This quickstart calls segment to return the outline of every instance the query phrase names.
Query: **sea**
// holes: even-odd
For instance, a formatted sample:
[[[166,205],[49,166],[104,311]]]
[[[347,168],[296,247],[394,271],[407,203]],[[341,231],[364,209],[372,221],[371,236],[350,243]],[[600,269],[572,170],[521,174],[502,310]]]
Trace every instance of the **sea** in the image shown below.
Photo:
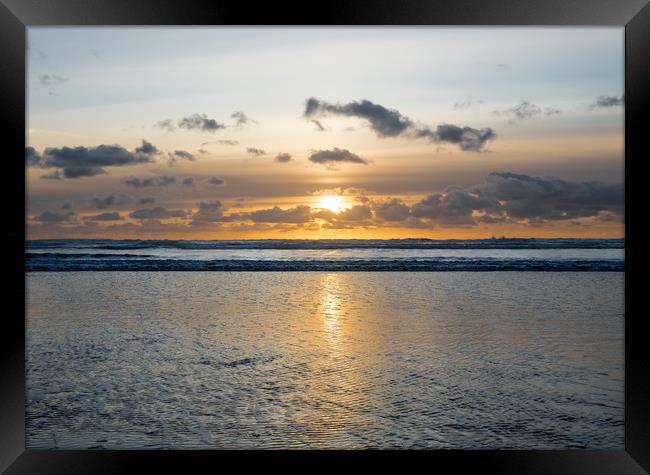
[[[230,241],[118,240],[43,240],[26,242],[26,444],[30,449],[410,449],[622,449],[624,445],[624,239],[519,239],[443,240],[409,239],[405,240],[258,240]]]

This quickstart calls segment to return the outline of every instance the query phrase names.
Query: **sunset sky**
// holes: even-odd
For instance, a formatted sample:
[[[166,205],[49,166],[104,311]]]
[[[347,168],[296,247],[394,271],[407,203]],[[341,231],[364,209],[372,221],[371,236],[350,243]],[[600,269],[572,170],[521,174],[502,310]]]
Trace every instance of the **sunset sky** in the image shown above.
[[[252,239],[267,238],[483,238],[492,236],[527,237],[623,237],[623,28],[234,28],[28,28],[28,136],[26,152],[28,238]]]

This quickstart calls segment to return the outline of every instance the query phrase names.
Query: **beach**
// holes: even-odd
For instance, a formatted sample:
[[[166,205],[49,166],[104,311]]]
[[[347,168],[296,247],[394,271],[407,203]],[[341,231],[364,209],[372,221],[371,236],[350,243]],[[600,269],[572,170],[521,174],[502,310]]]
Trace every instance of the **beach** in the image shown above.
[[[73,272],[27,272],[27,448],[103,448],[107,449],[222,448],[568,448],[623,449],[623,272]]]

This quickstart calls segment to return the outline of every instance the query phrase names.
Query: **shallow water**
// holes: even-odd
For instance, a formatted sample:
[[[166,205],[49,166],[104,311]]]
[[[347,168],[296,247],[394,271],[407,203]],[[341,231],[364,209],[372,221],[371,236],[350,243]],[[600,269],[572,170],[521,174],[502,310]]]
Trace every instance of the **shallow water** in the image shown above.
[[[329,273],[319,272],[36,272],[27,274],[27,447],[32,448],[516,448],[623,448],[623,272],[587,272],[380,272]]]

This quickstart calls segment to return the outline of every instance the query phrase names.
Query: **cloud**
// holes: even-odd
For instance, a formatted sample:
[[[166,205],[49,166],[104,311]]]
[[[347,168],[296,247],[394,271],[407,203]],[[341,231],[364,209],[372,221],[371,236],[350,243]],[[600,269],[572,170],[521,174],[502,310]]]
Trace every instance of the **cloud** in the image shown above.
[[[459,110],[466,109],[470,108],[475,105],[484,103],[485,102],[481,100],[477,100],[470,97],[464,101],[460,102],[454,103],[453,108],[455,110]]]
[[[208,181],[208,183],[214,185],[219,186],[224,184],[225,182],[223,179],[215,176],[212,176]]]
[[[42,157],[33,147],[29,146],[25,148],[25,162],[26,166],[35,167],[43,167],[44,163]]]
[[[147,178],[141,179],[136,177],[128,179],[124,182],[126,186],[138,189],[156,186],[167,186],[171,184],[176,182],[176,178],[171,176],[162,176],[155,180],[152,178]]]
[[[158,181],[159,186],[167,186],[176,182],[176,178],[171,176],[161,176]]]
[[[203,202],[199,203],[199,210],[192,215],[192,225],[219,222],[224,220],[224,214],[223,216],[224,209],[222,203],[218,200],[207,202]]]
[[[154,180],[152,178],[148,178],[142,179],[136,177],[129,179],[125,180],[126,187],[127,186],[129,186],[135,188],[144,188],[154,186],[155,184]]]
[[[116,203],[117,197],[113,194],[109,194],[103,198],[99,197],[92,197],[91,202],[92,206],[97,209],[104,209]]]
[[[54,171],[54,172],[40,176],[41,179],[54,180],[58,180],[62,179],[62,174],[57,170]]]
[[[316,125],[316,130],[319,131],[327,131],[327,129],[323,126],[321,122],[315,119],[313,119],[310,121]]]
[[[336,187],[334,188],[328,188],[315,190],[311,194],[315,196],[334,195],[364,197],[362,196],[374,194],[374,192],[363,188],[355,187]]]
[[[514,123],[521,120],[526,120],[542,114],[542,109],[538,106],[527,101],[522,101],[522,102],[510,108],[503,110],[496,110],[492,113],[496,115],[509,117],[509,123]]]
[[[495,199],[453,187],[448,189],[443,193],[435,193],[428,196],[411,207],[411,216],[418,218],[424,218],[435,221],[441,224],[462,226],[475,224],[473,217],[473,211],[483,211],[487,209],[491,209],[498,210],[499,204]]]
[[[195,185],[195,181],[193,177],[188,177],[182,180],[182,184],[183,186],[194,187]]]
[[[194,155],[189,152],[182,150],[175,150],[173,153],[174,156],[179,158],[184,159],[191,161],[193,161],[197,158]]]
[[[240,111],[236,111],[232,113],[230,117],[235,120],[235,126],[240,127],[253,124],[257,122],[256,121],[247,116],[244,112]]]
[[[148,155],[154,155],[160,153],[159,149],[151,143],[143,139],[142,141],[142,145],[141,146],[136,148],[135,151],[136,153]]]
[[[341,115],[351,117],[357,117],[369,121],[372,130],[380,137],[394,137],[400,135],[412,126],[412,121],[395,110],[371,102],[367,100],[355,101],[345,104],[332,104],[312,97],[306,100],[305,110],[303,114],[305,118],[312,119],[319,116],[334,115]]]
[[[526,219],[563,220],[595,216],[604,211],[623,212],[624,189],[622,184],[608,184],[600,182],[573,182],[551,177],[533,177],[526,175],[510,173],[491,173],[486,180],[486,184],[479,188],[482,194],[492,197],[502,203],[501,208],[509,217]]]
[[[445,142],[458,145],[462,151],[481,151],[487,142],[496,138],[495,132],[490,128],[480,129],[476,129],[469,127],[461,127],[451,124],[443,124],[437,126],[436,130],[432,130],[428,128],[419,129],[414,132],[417,137],[425,137],[434,142]]]
[[[466,188],[450,187],[442,193],[431,194],[411,207],[411,216],[431,220],[448,225],[473,225],[479,221],[488,222],[525,222],[566,220],[597,216],[603,212],[621,213],[623,209],[623,184],[607,184],[599,182],[573,182],[551,177],[535,177],[507,172],[503,173],[493,172],[488,175],[484,183]]]
[[[362,221],[370,219],[372,216],[372,212],[369,206],[365,205],[355,205],[339,212],[336,216],[336,221]]]
[[[42,85],[47,86],[61,85],[69,80],[66,77],[54,74],[50,75],[51,74],[44,74],[39,76],[39,80]]]
[[[292,158],[290,154],[288,153],[279,153],[275,158],[274,160],[277,162],[284,163],[291,161]]]
[[[349,163],[369,164],[366,160],[346,149],[335,148],[332,150],[320,150],[312,152],[308,159],[312,162],[319,164],[335,164],[348,162]]]
[[[140,220],[159,219],[178,218],[182,218],[187,216],[187,212],[183,210],[169,210],[165,208],[159,207],[149,208],[136,210],[130,213],[129,217]]]
[[[624,105],[624,95],[620,96],[621,97],[615,96],[609,96],[603,95],[598,97],[594,103],[590,105],[590,109],[615,107]]]
[[[170,119],[164,119],[155,123],[154,126],[155,127],[159,128],[167,132],[171,132],[175,130],[175,126],[172,120]]]
[[[176,150],[172,153],[168,153],[168,164],[171,166],[175,165],[179,159],[182,160],[195,161],[197,157],[191,153],[184,150]]]
[[[339,115],[362,118],[368,121],[372,129],[379,138],[392,137],[428,138],[431,142],[446,142],[457,144],[463,151],[481,151],[486,142],[496,138],[496,133],[491,128],[477,129],[470,127],[462,127],[451,124],[438,125],[436,129],[416,125],[414,121],[394,109],[390,109],[378,104],[373,103],[367,100],[355,101],[345,104],[333,104],[311,97],[306,102],[303,117],[312,120],[316,117],[331,115]]]
[[[46,148],[41,156],[31,147],[26,148],[26,159],[27,163],[40,168],[53,168],[62,169],[63,177],[68,178],[90,177],[108,173],[104,167],[135,165],[154,161],[153,155],[157,149],[150,143],[143,141],[143,146],[136,148],[133,153],[118,145],[101,145],[93,147],[74,147]]]
[[[379,219],[385,221],[397,222],[407,220],[410,214],[410,208],[400,200],[394,198],[386,201],[375,203],[374,206],[375,216]]]
[[[117,212],[108,212],[102,213],[96,215],[86,216],[82,218],[84,221],[114,221],[123,220],[123,217]]]
[[[213,119],[208,118],[205,114],[193,114],[193,115],[179,119],[177,124],[179,128],[184,128],[190,130],[197,130],[207,132],[214,132],[220,129],[224,129],[226,126]]]
[[[264,150],[252,147],[247,147],[249,148],[246,148],[247,153],[257,157],[266,155],[266,153]]]
[[[225,140],[221,140],[204,142],[200,145],[205,146],[211,144],[217,144],[229,146],[238,146],[239,142],[235,140],[231,140],[223,139]]]
[[[310,215],[311,207],[304,205],[300,205],[293,208],[286,209],[282,209],[276,206],[270,209],[263,209],[254,211],[246,215],[250,219],[255,222],[262,223],[302,223],[310,221]]]
[[[73,203],[70,201],[65,201],[61,207],[62,209],[71,210],[73,206]]]
[[[59,223],[70,222],[75,220],[75,212],[70,211],[63,213],[56,212],[50,211],[46,211],[33,218],[34,220],[39,222],[46,223]]]
[[[139,203],[142,204],[151,204],[155,202],[155,198],[153,197],[143,197],[139,199]]]
[[[544,115],[548,116],[560,114],[563,112],[561,110],[555,107],[549,106],[551,107],[545,107],[544,111]]]

